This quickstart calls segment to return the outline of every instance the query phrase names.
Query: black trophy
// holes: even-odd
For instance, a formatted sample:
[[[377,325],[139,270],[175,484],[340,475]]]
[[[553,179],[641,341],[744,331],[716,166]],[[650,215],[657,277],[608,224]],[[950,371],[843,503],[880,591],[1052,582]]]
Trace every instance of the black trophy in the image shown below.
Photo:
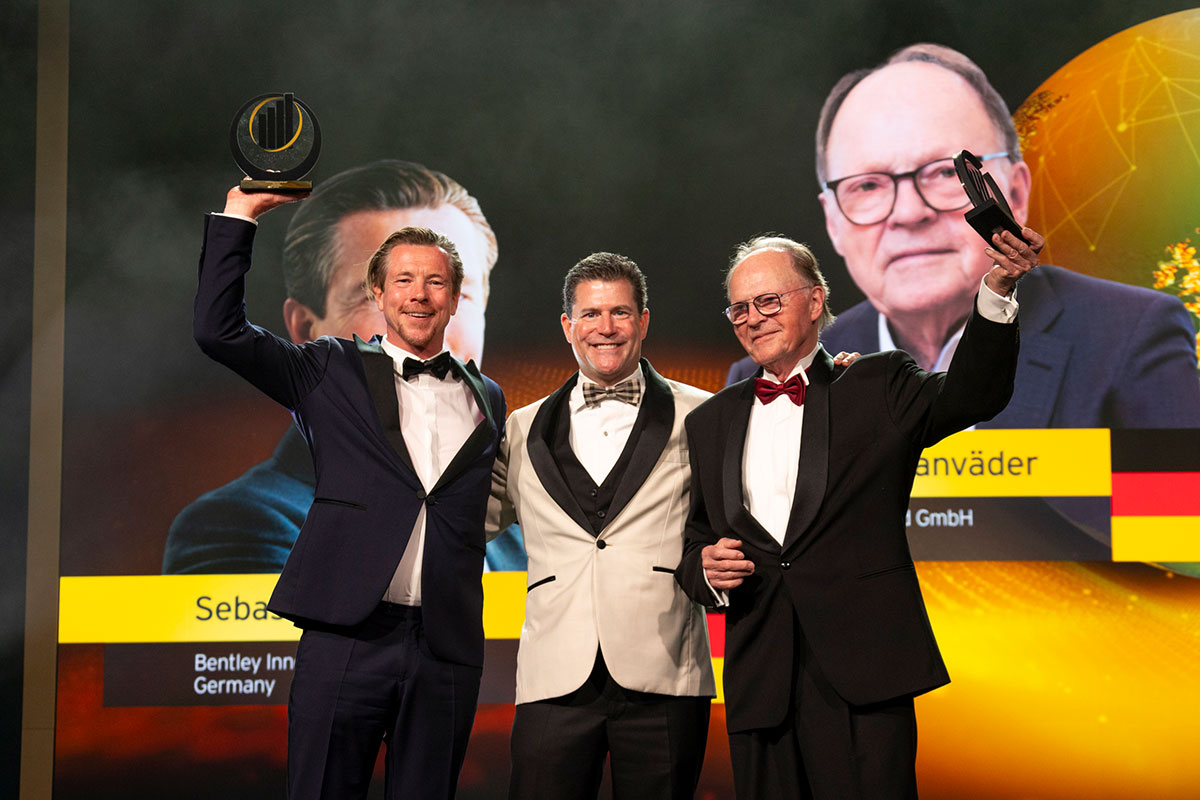
[[[1003,194],[990,174],[982,172],[982,160],[967,150],[962,150],[953,159],[956,173],[973,207],[964,214],[965,219],[990,246],[994,246],[992,235],[1008,230],[1019,240],[1028,243],[1021,234],[1021,227],[1013,218],[1012,212]]]
[[[318,159],[321,141],[319,124],[311,109],[291,93],[275,93],[258,96],[245,103],[234,118],[231,129],[231,147],[235,161],[248,177],[240,182],[241,191],[307,192],[312,190],[312,182],[301,180],[312,168]]]

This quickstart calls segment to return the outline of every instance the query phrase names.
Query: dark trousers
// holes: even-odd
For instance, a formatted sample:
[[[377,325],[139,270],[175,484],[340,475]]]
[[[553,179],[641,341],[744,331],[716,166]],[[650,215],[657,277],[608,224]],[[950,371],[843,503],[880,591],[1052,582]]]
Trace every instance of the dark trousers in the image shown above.
[[[299,643],[288,709],[288,797],[292,800],[345,800],[365,798],[381,742],[387,741],[385,791],[386,800],[425,800],[454,797],[477,704],[481,669],[442,661],[431,655],[424,637],[420,609],[382,602],[365,622],[352,628],[305,629]]]
[[[797,623],[797,641],[803,643],[796,658],[792,706],[784,722],[775,727],[729,734],[736,795],[740,800],[856,800],[908,800],[917,798],[915,767],[917,740],[913,698],[907,697],[868,706],[852,706],[842,699],[827,682],[805,641]]]
[[[509,800],[544,800],[551,798],[582,800],[597,797],[606,755],[610,757],[613,800],[681,800],[693,798],[703,762],[711,702],[709,698],[672,696],[631,691],[619,686],[612,678],[598,652],[595,668],[583,686],[565,697],[517,705],[511,737],[512,769]]]

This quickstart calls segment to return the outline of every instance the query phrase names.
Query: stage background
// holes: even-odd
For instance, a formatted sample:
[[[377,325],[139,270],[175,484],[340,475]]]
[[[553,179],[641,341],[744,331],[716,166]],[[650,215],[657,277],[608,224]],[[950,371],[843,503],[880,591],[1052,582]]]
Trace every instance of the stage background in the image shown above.
[[[505,386],[512,407],[537,399],[573,369],[557,320],[561,273],[589,251],[614,250],[634,257],[649,274],[652,322],[645,353],[667,374],[715,390],[739,349],[721,317],[720,269],[736,242],[774,230],[810,243],[827,268],[835,311],[862,300],[825,237],[812,164],[812,140],[821,100],[839,76],[914,41],[933,40],[961,49],[977,61],[1014,109],[1072,58],[1113,34],[1187,4],[1106,2],[1016,3],[956,7],[934,2],[764,3],[748,7],[708,1],[656,4],[328,4],[304,1],[227,5],[75,2],[69,12],[70,83],[62,473],[61,575],[66,579],[157,575],[167,526],[185,504],[267,457],[289,420],[285,414],[197,351],[189,331],[202,213],[218,209],[237,174],[228,151],[228,120],[245,99],[269,91],[294,91],[319,114],[326,145],[313,180],[380,158],[409,158],[450,174],[477,196],[499,239],[500,257],[492,278],[484,368]],[[955,684],[920,701],[922,789],[928,797],[1188,797],[1200,780],[1195,759],[1200,582],[1142,564],[928,561],[918,569]],[[116,703],[108,673],[118,657],[133,665],[125,682],[154,684],[152,660],[85,634],[59,646],[55,797],[282,796],[284,717],[283,707]],[[4,84],[15,101],[5,115],[6,152],[16,167],[4,181],[7,283],[4,384],[6,503],[19,532],[27,490],[28,346],[31,244],[33,4],[18,3],[6,32]],[[461,790],[464,797],[495,797],[506,782],[510,704],[482,705]],[[261,224],[247,302],[253,320],[281,333],[280,247],[290,209]],[[702,796],[731,797],[722,708],[714,712]],[[1200,222],[1194,191],[1162,194],[1157,201]],[[5,571],[24,561],[20,534],[5,538]],[[19,638],[5,628],[4,662],[20,663]],[[1153,240],[1164,245],[1194,234],[1187,228]],[[6,686],[1,701],[19,707],[19,691]],[[503,652],[512,638],[496,636],[488,652]],[[1160,252],[1146,251],[1147,275]],[[1093,264],[1062,263],[1100,275]]]
[[[36,6],[32,1],[18,0],[0,9],[0,97],[4,98],[4,109],[0,116],[0,143],[4,177],[0,182],[0,268],[3,276],[4,312],[0,319],[0,418],[3,422],[0,440],[0,710],[0,796],[17,796],[21,753],[22,693],[26,599],[26,532],[28,525],[30,414],[31,393],[30,374],[33,282],[36,53]],[[62,298],[55,298],[60,312]]]

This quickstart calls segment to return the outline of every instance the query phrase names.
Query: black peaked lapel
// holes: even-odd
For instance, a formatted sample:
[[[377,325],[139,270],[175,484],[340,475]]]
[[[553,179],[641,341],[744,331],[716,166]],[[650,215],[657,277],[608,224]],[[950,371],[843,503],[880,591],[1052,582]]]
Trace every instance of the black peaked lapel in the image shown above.
[[[736,384],[736,394],[730,398],[732,407],[723,462],[723,501],[726,520],[732,529],[754,540],[761,549],[778,549],[779,545],[774,539],[749,512],[745,507],[742,468],[749,419],[755,398],[753,378],[748,378],[740,384]]]
[[[490,443],[495,440],[497,429],[490,400],[478,368],[473,360],[465,364],[452,358],[455,371],[472,391],[483,418],[478,424],[440,476],[433,490],[436,490],[451,481],[484,452]]]
[[[360,354],[369,393],[388,443],[401,461],[410,471],[415,472],[400,426],[399,410],[394,373],[394,363],[392,358],[384,352],[378,342],[378,336],[367,342],[355,335],[354,341]]]
[[[578,379],[578,372],[545,399],[539,408],[530,426],[527,445],[530,461],[545,491],[584,531],[592,531],[591,523],[568,486],[553,454],[554,423],[560,418],[560,407],[568,402],[570,393]]]
[[[645,388],[637,419],[626,445],[626,449],[633,448],[626,468],[620,478],[607,513],[608,520],[615,519],[643,485],[659,459],[669,439],[674,422],[675,410],[674,397],[669,385],[652,367],[646,359],[641,359],[641,365],[645,379]]]
[[[808,383],[805,397],[798,471],[791,512],[783,545],[785,550],[796,542],[817,516],[825,491],[828,478],[830,427],[830,385],[833,375],[833,361],[823,347],[819,347],[814,361],[806,372]]]

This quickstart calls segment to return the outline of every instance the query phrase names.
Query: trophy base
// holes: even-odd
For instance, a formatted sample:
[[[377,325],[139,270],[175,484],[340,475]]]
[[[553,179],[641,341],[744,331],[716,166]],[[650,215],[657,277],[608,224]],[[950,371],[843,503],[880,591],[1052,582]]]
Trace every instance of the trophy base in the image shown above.
[[[292,193],[303,193],[312,191],[313,185],[311,181],[290,181],[252,180],[247,178],[242,180],[239,185],[241,191],[248,193],[259,192]]]
[[[1007,213],[998,204],[994,198],[988,198],[985,202],[966,212],[963,217],[990,247],[994,247],[991,235],[1009,231],[1020,241],[1028,243],[1021,234],[1021,226]]]

